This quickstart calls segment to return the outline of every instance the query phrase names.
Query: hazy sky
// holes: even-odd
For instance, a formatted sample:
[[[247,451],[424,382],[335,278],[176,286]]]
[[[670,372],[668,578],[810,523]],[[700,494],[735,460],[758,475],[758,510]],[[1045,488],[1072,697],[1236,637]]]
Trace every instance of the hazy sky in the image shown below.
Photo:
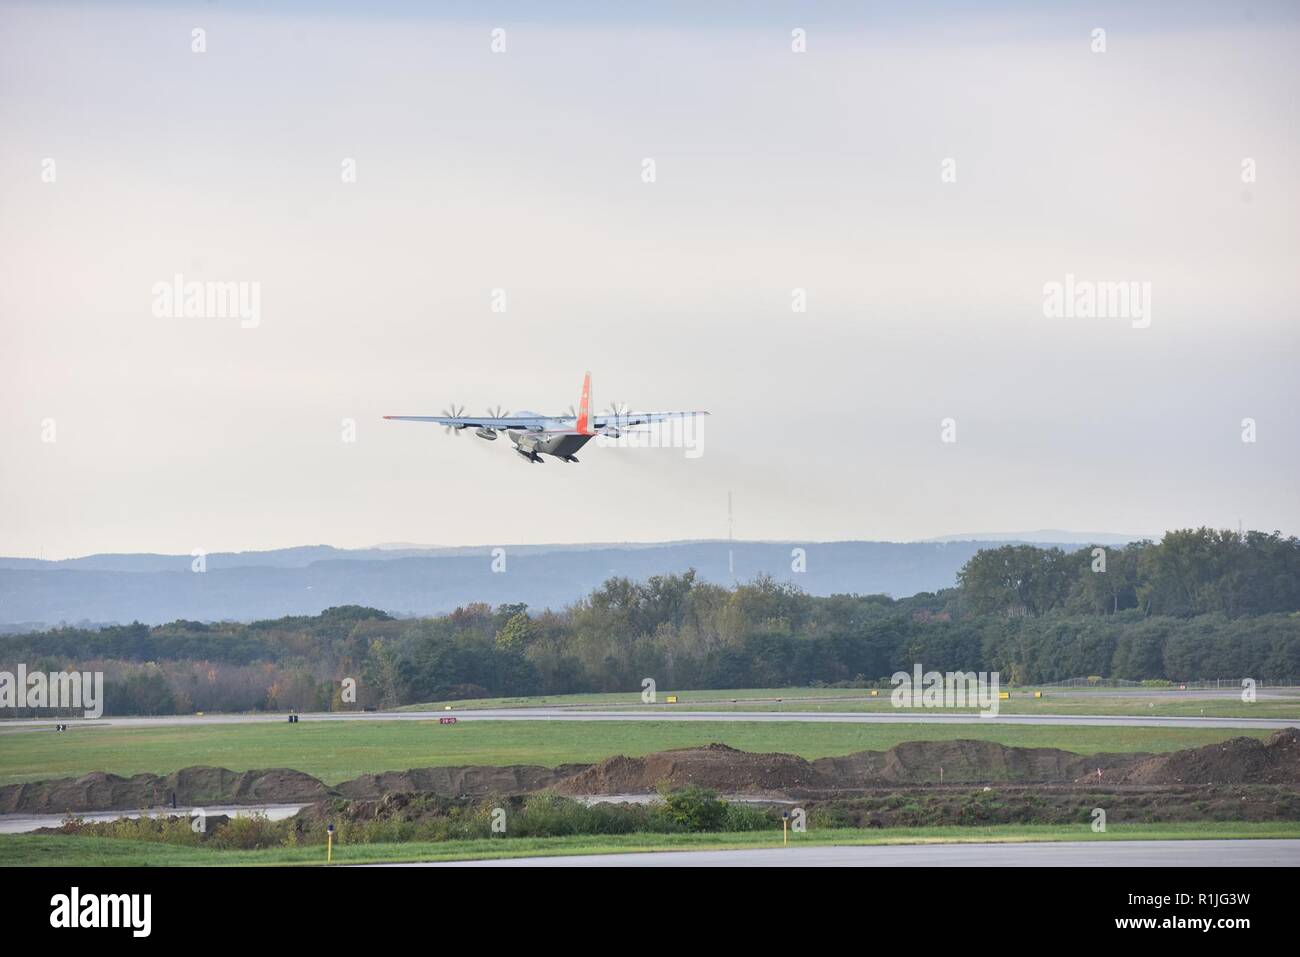
[[[185,4],[2,4],[0,23],[0,554],[61,557],[98,551],[238,550],[323,542],[341,546],[679,539],[726,536],[729,490],[738,538],[913,539],[969,531],[1065,528],[1147,534],[1199,523],[1300,531],[1299,348],[1300,24],[1286,5],[1069,5],[1049,14],[1030,4],[861,7],[657,4],[643,16],[575,3],[542,17],[534,4],[382,6],[364,14],[216,2]],[[529,465],[498,443],[380,416],[439,413],[451,403],[563,412],[590,368],[598,407],[711,410],[698,459],[676,450],[587,448],[579,465]],[[1043,286],[1072,277],[1149,288],[1145,318],[1047,317]],[[256,283],[257,327],[228,316],[156,316],[155,284],[185,281]],[[794,29],[806,30],[806,53],[792,51]],[[807,312],[793,310],[793,289],[806,290]]]

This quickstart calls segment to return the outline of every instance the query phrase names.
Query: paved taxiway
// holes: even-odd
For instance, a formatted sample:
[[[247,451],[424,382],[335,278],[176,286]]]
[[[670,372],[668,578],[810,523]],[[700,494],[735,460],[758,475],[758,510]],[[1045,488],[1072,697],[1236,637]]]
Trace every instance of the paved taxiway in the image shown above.
[[[382,866],[519,867],[839,866],[1005,867],[1010,866],[1061,867],[1223,867],[1300,866],[1300,840],[1223,840],[1117,841],[863,846],[797,846],[721,851],[680,851],[580,856],[542,857]]]
[[[137,818],[147,816],[190,816],[195,809],[191,807],[164,808],[133,810],[103,811],[88,811],[58,814],[0,814],[0,834],[30,833],[42,828],[59,827],[68,817],[75,817],[86,822],[106,822],[126,818]],[[270,820],[280,820],[292,817],[307,804],[266,804],[262,805],[212,805],[201,808],[206,815],[248,816],[255,813],[263,814]]]

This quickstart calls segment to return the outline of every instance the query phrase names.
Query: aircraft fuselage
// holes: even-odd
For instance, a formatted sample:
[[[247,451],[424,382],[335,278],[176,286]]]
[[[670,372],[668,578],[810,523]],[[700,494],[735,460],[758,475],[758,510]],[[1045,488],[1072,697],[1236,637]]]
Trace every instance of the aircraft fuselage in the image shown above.
[[[516,451],[533,462],[540,462],[543,454],[553,456],[567,462],[577,462],[576,454],[594,435],[582,434],[571,431],[542,431],[508,430],[507,434],[516,447]]]

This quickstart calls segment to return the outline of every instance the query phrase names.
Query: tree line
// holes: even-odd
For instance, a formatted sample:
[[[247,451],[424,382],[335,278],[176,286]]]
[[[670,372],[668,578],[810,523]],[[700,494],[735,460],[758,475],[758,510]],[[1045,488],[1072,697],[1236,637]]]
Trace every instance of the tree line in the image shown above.
[[[1089,675],[1138,681],[1254,678],[1268,682],[1300,677],[1300,542],[1279,535],[1198,529],[1169,532],[1161,541],[1076,551],[1011,545],[979,552],[962,568],[955,588],[903,598],[849,594],[819,597],[766,577],[728,588],[700,580],[693,571],[636,581],[613,577],[568,608],[535,612],[520,604],[469,604],[443,616],[401,620],[375,609],[349,605],[306,616],[240,624],[179,621],[154,627],[137,624],[96,629],[66,628],[0,638],[0,669],[22,660],[32,670],[103,670],[106,676],[105,709],[109,714],[380,707],[457,698],[638,690],[647,676],[662,690],[825,685],[867,686],[918,663],[933,670],[998,670],[1006,683],[1044,683]]]
[[[961,570],[958,581],[963,609],[972,614],[1043,615],[1058,611],[1086,615],[1108,615],[1136,608],[1146,615],[1185,617],[1217,613],[1229,617],[1291,612],[1300,608],[1300,540],[1273,532],[1237,532],[1204,528],[1169,531],[1158,544],[1142,540],[1117,549],[1087,548],[1074,551],[1010,545],[978,552]]]

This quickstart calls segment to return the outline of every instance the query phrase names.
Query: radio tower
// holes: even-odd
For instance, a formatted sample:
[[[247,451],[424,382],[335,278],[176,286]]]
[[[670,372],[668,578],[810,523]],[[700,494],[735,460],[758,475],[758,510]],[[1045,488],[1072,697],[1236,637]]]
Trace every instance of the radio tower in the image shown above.
[[[733,585],[735,584],[734,559],[734,526],[732,506],[732,493],[729,489],[728,496],[728,540],[729,544],[728,555],[729,573],[732,577]]]

